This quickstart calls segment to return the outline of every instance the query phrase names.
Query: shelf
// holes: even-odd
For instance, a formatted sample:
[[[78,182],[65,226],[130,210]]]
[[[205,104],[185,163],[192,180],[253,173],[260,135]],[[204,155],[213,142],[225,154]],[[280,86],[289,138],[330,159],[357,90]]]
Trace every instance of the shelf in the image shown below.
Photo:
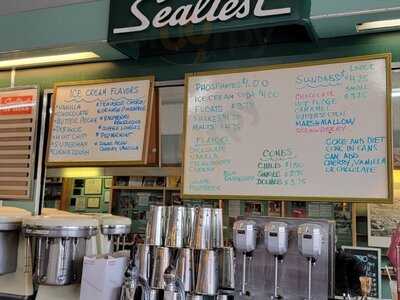
[[[132,186],[112,186],[111,189],[118,190],[149,190],[162,191],[167,188],[164,187],[151,187],[141,186],[143,187],[136,186],[138,187]]]
[[[178,187],[157,187],[135,186],[112,186],[111,189],[118,190],[147,190],[164,191],[162,190],[171,191],[175,191],[180,192],[181,189]]]
[[[166,187],[165,190],[168,191],[179,191],[180,193],[181,189],[180,187]]]
[[[155,176],[159,177],[168,176],[182,176],[182,167],[136,167],[138,166],[130,167],[104,167],[96,168],[97,173],[98,171],[98,176]],[[47,177],[64,177],[68,170],[74,168],[55,168],[51,167],[47,169]]]

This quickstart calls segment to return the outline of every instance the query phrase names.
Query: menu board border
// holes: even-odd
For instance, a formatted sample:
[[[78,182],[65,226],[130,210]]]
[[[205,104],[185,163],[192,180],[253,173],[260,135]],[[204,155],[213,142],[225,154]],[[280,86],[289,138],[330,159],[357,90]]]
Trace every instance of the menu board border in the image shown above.
[[[88,80],[83,81],[61,82],[54,84],[54,91],[52,105],[52,113],[49,126],[46,156],[46,166],[59,168],[66,167],[90,167],[99,166],[103,167],[112,166],[135,166],[147,164],[148,159],[151,130],[151,117],[154,112],[155,92],[154,94],[155,82],[155,75],[148,75],[150,76],[145,76],[121,78],[110,79]],[[57,100],[57,89],[61,87],[68,87],[90,85],[96,85],[121,82],[138,81],[142,81],[145,80],[150,80],[149,93],[149,97],[147,106],[145,134],[143,144],[142,160],[112,161],[101,161],[79,162],[53,162],[49,161],[49,157],[51,141],[55,107]]]
[[[0,199],[2,201],[26,201],[26,202],[30,201],[34,201],[33,196],[34,198],[34,181],[36,174],[35,175],[36,165],[37,161],[36,160],[38,151],[37,147],[37,143],[39,139],[38,136],[38,129],[39,113],[40,89],[38,85],[26,85],[22,86],[8,87],[0,88],[0,94],[4,92],[13,92],[31,90],[36,90],[36,104],[34,109],[35,111],[34,116],[33,114],[35,124],[32,145],[31,170],[30,187],[28,191],[28,195],[26,197],[22,196],[19,196],[16,198]]]
[[[392,147],[393,143],[392,120],[392,79],[391,71],[392,53],[375,54],[366,55],[307,61],[292,63],[257,66],[228,69],[223,69],[185,74],[185,90],[184,113],[184,121],[182,151],[182,165],[183,171],[181,190],[181,195],[183,199],[229,200],[270,200],[293,201],[318,202],[337,202],[368,203],[393,204],[393,151]],[[260,195],[256,196],[246,195],[205,195],[187,194],[185,190],[185,167],[186,155],[185,157],[188,110],[188,105],[189,101],[188,96],[189,79],[193,77],[242,73],[273,70],[280,69],[287,69],[313,66],[374,60],[384,59],[386,64],[386,105],[387,139],[387,158],[388,198],[366,198],[338,197],[334,196],[330,197],[321,197],[317,196],[313,197],[295,196],[276,196]]]

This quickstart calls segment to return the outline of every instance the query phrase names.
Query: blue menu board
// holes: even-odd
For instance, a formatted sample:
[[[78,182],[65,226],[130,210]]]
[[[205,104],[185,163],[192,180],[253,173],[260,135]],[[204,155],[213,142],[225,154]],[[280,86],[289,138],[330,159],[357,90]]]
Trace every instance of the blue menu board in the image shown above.
[[[187,97],[186,101],[183,198],[303,200],[386,202],[392,202],[392,187],[390,55],[376,55],[374,56],[349,58],[267,67],[206,72],[186,75]]]
[[[150,123],[154,83],[154,78],[150,77],[145,78],[127,79],[115,81],[85,82],[78,84],[61,84],[56,86],[53,104],[53,112],[49,135],[50,137],[47,161],[49,166],[80,165],[78,166],[125,164],[146,164],[148,151]]]

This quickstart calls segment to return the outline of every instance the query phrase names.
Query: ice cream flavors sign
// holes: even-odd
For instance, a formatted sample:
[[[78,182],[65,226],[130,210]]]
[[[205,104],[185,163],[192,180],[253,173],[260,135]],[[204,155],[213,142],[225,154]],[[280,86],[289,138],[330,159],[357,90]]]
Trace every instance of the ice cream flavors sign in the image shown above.
[[[124,165],[146,163],[151,109],[153,77],[139,79],[85,83],[78,85],[57,85],[52,119],[48,157],[48,163],[55,165],[108,165],[118,163]]]

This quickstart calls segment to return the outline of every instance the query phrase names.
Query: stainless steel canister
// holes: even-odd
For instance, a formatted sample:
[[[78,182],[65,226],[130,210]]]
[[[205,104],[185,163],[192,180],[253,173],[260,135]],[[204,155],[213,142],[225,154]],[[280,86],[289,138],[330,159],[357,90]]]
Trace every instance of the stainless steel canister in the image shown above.
[[[170,249],[165,247],[159,247],[155,249],[155,253],[153,269],[151,277],[151,283],[150,285],[152,289],[164,289],[165,285],[164,278],[164,274],[170,263]]]
[[[235,289],[235,266],[234,249],[231,247],[226,247],[219,250],[219,264],[220,268],[219,277],[219,288],[222,289],[226,289],[231,290]]]
[[[140,276],[148,281],[149,281],[150,277],[150,246],[145,244],[137,244],[137,250],[135,258],[136,264],[138,268]]]
[[[186,248],[182,248],[180,249],[179,250],[178,257],[176,267],[176,276],[181,279],[182,282],[185,290],[185,292],[191,292],[193,289],[193,276],[192,263],[193,265],[192,256],[192,249]]]
[[[214,208],[216,209],[212,209],[212,246],[214,249],[218,248],[222,248],[224,247],[223,226],[223,210],[220,208]]]
[[[44,269],[43,276],[38,279],[40,284],[53,285],[66,285],[76,281],[81,275],[81,268],[79,269],[76,267],[82,264],[85,253],[85,240],[58,238],[53,238],[51,239],[46,239],[43,246],[45,255],[43,256],[48,258],[48,263],[46,267],[46,259],[39,260],[43,263],[39,266]]]
[[[217,295],[218,291],[218,281],[219,277],[218,273],[219,273],[218,267],[219,261],[217,252],[213,250],[202,250],[200,254],[199,269],[198,274],[195,291],[196,294],[204,295],[213,296]]]
[[[232,300],[236,297],[234,297],[234,293],[230,293],[224,294],[226,293],[222,293],[218,295],[216,299],[217,300],[231,300],[232,298]]]
[[[160,291],[155,289],[151,289],[150,296],[150,300],[159,300],[160,296]],[[142,298],[143,300],[143,297]]]
[[[195,295],[191,294],[193,295],[188,295],[186,296],[186,300],[202,300],[205,298],[201,295]]]
[[[19,237],[19,233],[21,226],[21,222],[10,222],[4,223],[4,222],[0,224],[0,254],[1,252],[0,261],[0,275],[2,275],[15,272],[17,268],[18,249]]]
[[[165,218],[166,206],[151,206],[150,208],[146,230],[146,244],[153,246],[161,246],[163,245],[165,230]]]
[[[196,212],[197,208],[193,207],[186,207],[186,214],[185,231],[184,246],[186,247],[190,247],[193,240],[194,240],[195,224]]]
[[[163,300],[181,300],[180,294],[178,292],[170,291],[164,291],[164,295]]]
[[[180,206],[173,206],[168,208],[167,226],[166,230],[165,241],[165,246],[173,248],[180,248],[184,247],[185,228],[186,220],[186,211],[184,207]]]
[[[191,248],[195,249],[200,250],[212,249],[212,235],[211,231],[212,223],[212,208],[201,208],[196,211],[195,230],[194,237],[191,244]]]

